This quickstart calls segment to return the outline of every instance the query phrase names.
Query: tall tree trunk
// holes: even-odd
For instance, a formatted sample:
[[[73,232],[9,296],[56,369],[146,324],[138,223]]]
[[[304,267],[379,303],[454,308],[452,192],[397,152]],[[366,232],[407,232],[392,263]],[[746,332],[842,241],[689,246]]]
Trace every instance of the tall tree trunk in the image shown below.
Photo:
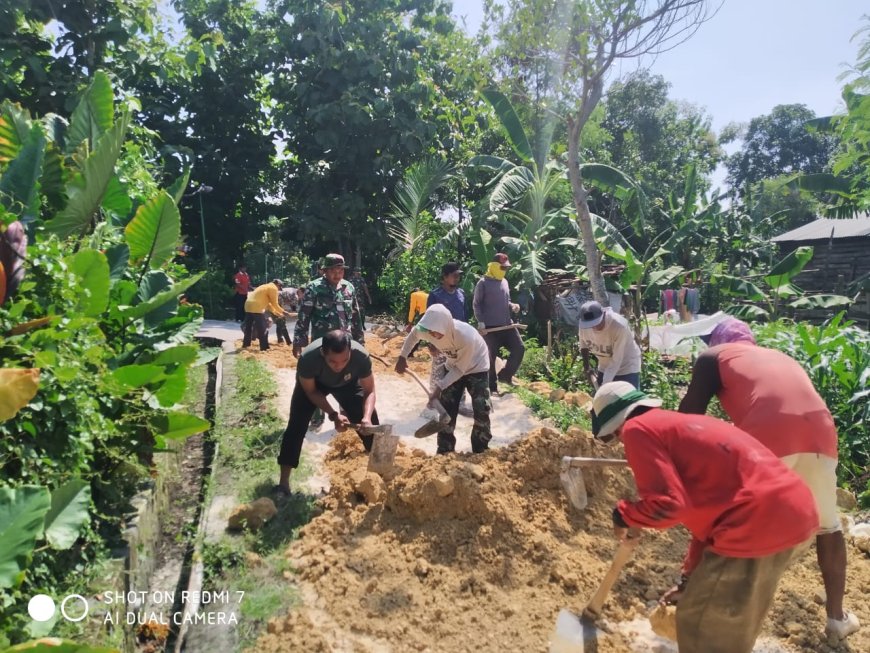
[[[568,116],[568,173],[578,224],[581,234],[590,284],[594,298],[604,306],[609,306],[609,301],[602,275],[600,254],[595,243],[589,208],[587,200],[588,193],[583,184],[580,171],[579,150],[580,135],[582,128],[580,121],[573,116]]]

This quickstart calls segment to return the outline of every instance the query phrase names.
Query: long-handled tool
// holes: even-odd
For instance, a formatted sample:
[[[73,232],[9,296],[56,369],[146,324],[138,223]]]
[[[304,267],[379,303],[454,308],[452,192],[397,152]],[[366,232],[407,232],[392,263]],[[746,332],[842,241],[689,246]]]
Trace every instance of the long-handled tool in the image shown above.
[[[564,456],[561,463],[560,474],[560,482],[572,506],[578,510],[584,510],[588,504],[588,496],[582,468],[615,466],[619,467],[628,465],[627,460],[617,459],[576,457]]]
[[[526,324],[512,323],[511,324],[479,330],[480,334],[486,334],[512,329],[516,329],[520,331],[524,331],[528,328]]]
[[[443,405],[439,400],[430,398],[427,406],[438,413],[438,417],[429,421],[415,431],[414,435],[418,438],[427,437],[441,431],[444,427],[450,423],[450,417]],[[429,397],[429,389],[418,376],[411,370],[407,368],[406,373],[410,375],[420,386]]]
[[[629,529],[628,537],[619,544],[610,567],[580,617],[565,609],[560,610],[553,633],[550,639],[550,653],[584,653],[586,640],[593,641],[597,639],[597,631],[593,624],[600,616],[603,605],[610,591],[618,578],[621,570],[631,557],[639,539],[640,531],[636,529]]]

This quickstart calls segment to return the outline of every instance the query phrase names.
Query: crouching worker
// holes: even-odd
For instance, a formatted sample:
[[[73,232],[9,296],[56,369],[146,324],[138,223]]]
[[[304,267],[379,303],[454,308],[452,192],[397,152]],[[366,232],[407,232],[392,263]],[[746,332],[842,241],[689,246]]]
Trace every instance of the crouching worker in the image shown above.
[[[624,445],[626,458],[635,476],[639,499],[635,502],[621,500],[612,513],[616,537],[625,539],[629,527],[665,529],[682,523],[694,536],[683,565],[683,581],[664,595],[663,602],[677,603],[677,639],[680,653],[750,653],[772,602],[779,579],[795,554],[817,531],[818,517],[812,493],[803,481],[768,449],[739,428],[709,416],[688,415],[660,409],[661,401],[636,390],[629,382],[604,383],[593,398],[593,434],[604,441],[617,437]]]
[[[455,451],[456,438],[454,432],[461,398],[466,388],[471,398],[474,423],[471,433],[472,452],[479,453],[486,450],[491,439],[490,413],[492,408],[489,387],[489,354],[485,341],[474,327],[453,318],[449,310],[442,305],[436,304],[427,308],[421,320],[405,339],[395,369],[401,375],[408,369],[407,357],[421,338],[427,340],[445,356],[446,375],[434,381],[434,389],[429,397],[441,402],[450,417],[450,422],[437,435],[437,454],[445,454]]]
[[[351,423],[370,426],[379,424],[375,407],[376,395],[371,360],[368,353],[363,346],[352,340],[349,331],[334,330],[326,333],[324,337],[316,340],[304,349],[297,363],[296,385],[292,395],[288,425],[283,435],[280,453],[277,460],[280,467],[280,482],[274,489],[274,493],[287,496],[290,492],[289,479],[292,469],[298,467],[303,442],[315,409],[319,408],[332,420],[337,431],[342,432]],[[359,435],[366,451],[371,451],[373,435]],[[347,416],[335,411],[327,399],[329,395],[333,396]]]

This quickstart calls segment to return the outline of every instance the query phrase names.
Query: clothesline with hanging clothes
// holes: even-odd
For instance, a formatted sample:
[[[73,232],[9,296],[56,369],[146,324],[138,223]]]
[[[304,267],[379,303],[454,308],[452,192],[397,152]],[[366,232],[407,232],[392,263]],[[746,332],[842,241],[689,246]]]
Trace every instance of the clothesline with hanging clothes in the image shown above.
[[[697,315],[700,311],[700,296],[697,288],[690,288],[684,287],[678,290],[670,289],[665,289],[661,291],[660,307],[660,312],[664,314],[671,310],[677,311],[682,317],[686,314]]]

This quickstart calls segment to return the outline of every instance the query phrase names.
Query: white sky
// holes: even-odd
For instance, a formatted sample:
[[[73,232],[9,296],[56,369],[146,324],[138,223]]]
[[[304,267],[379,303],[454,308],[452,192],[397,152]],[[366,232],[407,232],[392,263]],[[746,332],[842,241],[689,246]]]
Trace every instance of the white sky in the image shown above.
[[[819,115],[829,115],[839,108],[842,83],[836,80],[847,64],[854,64],[859,42],[849,40],[862,24],[861,16],[870,13],[870,3],[865,0],[725,0],[719,12],[688,41],[652,62],[651,71],[664,76],[672,85],[670,94],[673,99],[688,101],[706,108],[713,118],[713,126],[717,131],[730,122],[742,122],[767,113],[777,104],[804,103]],[[479,27],[483,13],[483,0],[453,0],[454,16],[466,18],[467,28],[473,32]],[[632,71],[638,64],[630,64],[624,72]]]

